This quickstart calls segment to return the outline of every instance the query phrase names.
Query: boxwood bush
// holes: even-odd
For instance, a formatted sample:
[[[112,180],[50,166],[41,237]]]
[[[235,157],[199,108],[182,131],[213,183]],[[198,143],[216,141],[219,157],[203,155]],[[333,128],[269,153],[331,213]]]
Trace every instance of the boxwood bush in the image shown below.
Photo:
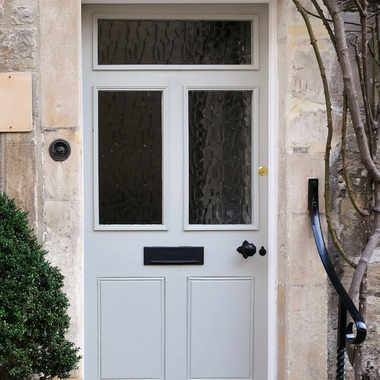
[[[80,358],[78,354],[78,348],[64,338],[69,326],[70,320],[67,314],[68,300],[62,289],[63,285],[63,277],[58,268],[52,266],[45,258],[46,252],[42,249],[32,231],[28,226],[27,214],[16,207],[14,200],[9,198],[6,194],[0,192],[0,380],[24,380],[31,379],[34,374],[38,374],[40,379],[50,379],[57,377],[64,379],[70,377],[70,371],[75,369]]]

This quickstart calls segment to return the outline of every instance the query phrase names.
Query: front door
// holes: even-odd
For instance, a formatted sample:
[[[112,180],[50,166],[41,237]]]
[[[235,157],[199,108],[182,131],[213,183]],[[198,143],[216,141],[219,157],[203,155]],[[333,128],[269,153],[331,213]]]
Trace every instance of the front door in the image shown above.
[[[267,164],[267,50],[267,9],[265,5],[196,5],[155,6],[83,6],[84,173],[85,225],[84,265],[85,271],[85,345],[84,349],[85,379],[155,379],[176,380],[199,379],[267,379],[267,275],[268,271],[267,232],[267,179],[264,168]]]

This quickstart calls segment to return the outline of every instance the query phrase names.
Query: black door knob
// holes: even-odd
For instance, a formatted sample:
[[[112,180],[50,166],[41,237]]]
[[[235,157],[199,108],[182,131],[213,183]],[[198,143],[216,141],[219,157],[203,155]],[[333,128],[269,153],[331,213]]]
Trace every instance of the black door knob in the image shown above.
[[[242,254],[245,259],[246,259],[251,256],[253,256],[256,252],[256,246],[253,244],[245,240],[240,247],[237,248],[237,251]]]

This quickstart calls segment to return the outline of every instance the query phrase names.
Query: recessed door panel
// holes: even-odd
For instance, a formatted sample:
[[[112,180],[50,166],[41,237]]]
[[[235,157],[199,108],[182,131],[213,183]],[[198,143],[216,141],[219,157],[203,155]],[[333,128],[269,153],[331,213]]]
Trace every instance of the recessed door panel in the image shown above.
[[[101,379],[163,379],[164,357],[164,280],[151,278],[129,278],[119,279],[99,279],[98,305],[99,309],[99,337],[100,349],[99,362]]]
[[[229,379],[253,379],[252,371],[254,364],[253,349],[254,291],[254,278],[248,278],[230,277],[232,278],[189,278],[189,313],[188,317],[189,323],[189,379],[214,379],[218,378]]]

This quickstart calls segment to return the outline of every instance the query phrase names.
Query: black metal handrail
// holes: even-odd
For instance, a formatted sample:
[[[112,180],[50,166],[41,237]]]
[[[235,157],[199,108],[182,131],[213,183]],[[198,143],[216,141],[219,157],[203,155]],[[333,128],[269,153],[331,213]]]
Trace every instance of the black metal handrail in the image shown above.
[[[310,220],[316,245],[321,259],[327,274],[331,282],[338,294],[340,299],[339,306],[338,325],[337,354],[337,380],[344,379],[344,363],[346,340],[352,344],[359,344],[365,341],[367,329],[362,317],[340,281],[337,275],[327,251],[323,237],[320,221],[319,213],[318,190],[318,179],[313,178],[308,181],[308,204]],[[347,325],[347,310],[351,316],[353,321]],[[355,324],[356,330],[356,334],[354,333],[353,324]]]

